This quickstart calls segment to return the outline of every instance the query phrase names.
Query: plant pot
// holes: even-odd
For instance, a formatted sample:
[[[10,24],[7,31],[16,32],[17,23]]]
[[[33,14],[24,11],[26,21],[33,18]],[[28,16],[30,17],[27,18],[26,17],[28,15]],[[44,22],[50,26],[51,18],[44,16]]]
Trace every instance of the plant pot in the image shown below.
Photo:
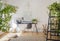
[[[37,23],[37,21],[32,21],[32,23]]]

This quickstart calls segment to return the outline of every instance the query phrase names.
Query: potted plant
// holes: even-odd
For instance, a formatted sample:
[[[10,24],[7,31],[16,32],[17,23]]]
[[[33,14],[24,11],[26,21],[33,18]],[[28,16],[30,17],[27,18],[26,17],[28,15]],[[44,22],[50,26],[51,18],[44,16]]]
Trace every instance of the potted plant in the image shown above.
[[[9,24],[10,18],[11,20],[12,13],[15,13],[17,9],[16,6],[11,5],[6,3],[3,4],[3,2],[0,2],[0,30],[4,32],[8,32],[10,27]]]
[[[50,10],[50,14],[53,16],[56,16],[58,18],[56,18],[58,21],[58,29],[56,30],[58,34],[59,32],[60,34],[60,3],[55,2],[48,7],[48,9]]]
[[[32,23],[37,23],[39,21],[36,19],[32,19]]]

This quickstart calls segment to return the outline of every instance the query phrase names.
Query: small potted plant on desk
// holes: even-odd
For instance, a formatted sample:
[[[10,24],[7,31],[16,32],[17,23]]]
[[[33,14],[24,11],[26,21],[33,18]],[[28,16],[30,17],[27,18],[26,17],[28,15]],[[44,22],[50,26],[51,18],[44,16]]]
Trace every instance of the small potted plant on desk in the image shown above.
[[[32,19],[32,23],[37,23],[39,21],[36,19]]]
[[[37,25],[36,25],[38,21],[37,19],[32,19],[32,23],[35,24],[36,32],[38,33]]]

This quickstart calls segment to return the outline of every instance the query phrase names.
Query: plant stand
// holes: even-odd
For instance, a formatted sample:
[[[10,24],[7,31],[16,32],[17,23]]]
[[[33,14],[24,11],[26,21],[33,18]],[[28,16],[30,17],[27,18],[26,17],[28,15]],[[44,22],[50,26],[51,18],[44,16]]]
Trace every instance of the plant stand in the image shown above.
[[[58,16],[52,16],[50,12],[48,21],[47,34],[46,41],[60,41],[60,37],[59,26],[60,23],[58,21],[60,20],[57,20],[57,18]],[[59,17],[60,17],[60,16],[59,16]]]

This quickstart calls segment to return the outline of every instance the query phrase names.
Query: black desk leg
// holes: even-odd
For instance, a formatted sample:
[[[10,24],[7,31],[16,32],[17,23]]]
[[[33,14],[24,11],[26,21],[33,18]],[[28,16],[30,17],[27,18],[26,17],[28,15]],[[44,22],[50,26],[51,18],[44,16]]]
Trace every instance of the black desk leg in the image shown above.
[[[37,24],[35,24],[36,32],[37,33],[38,33]]]

